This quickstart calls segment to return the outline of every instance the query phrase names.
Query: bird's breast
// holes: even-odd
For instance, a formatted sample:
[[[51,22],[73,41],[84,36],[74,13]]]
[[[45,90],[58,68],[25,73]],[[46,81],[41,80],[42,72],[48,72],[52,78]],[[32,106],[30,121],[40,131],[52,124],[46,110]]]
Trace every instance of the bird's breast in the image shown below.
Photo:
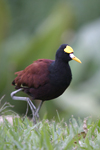
[[[72,74],[69,66],[61,68],[56,69],[56,68],[50,71],[49,77],[50,83],[54,86],[62,87],[66,87],[66,89],[69,85],[72,79]]]

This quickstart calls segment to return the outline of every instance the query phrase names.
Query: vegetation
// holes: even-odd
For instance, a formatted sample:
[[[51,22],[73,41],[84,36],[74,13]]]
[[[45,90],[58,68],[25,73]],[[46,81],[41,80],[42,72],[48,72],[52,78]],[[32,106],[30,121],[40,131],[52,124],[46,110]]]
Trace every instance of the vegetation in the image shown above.
[[[43,121],[39,121],[36,125],[33,125],[32,121],[31,121],[27,118],[23,119],[19,117],[12,117],[12,124],[8,121],[10,117],[7,120],[4,116],[3,118],[3,123],[0,122],[0,148],[1,150],[5,149],[9,150],[11,149],[15,150],[18,149],[22,150],[31,149],[39,149],[62,150],[79,150],[83,149],[88,150],[99,150],[100,148],[100,120],[98,120],[94,123],[91,118],[84,119],[84,124],[83,122],[79,117],[76,121],[76,119],[72,117],[70,120],[70,122],[67,126],[67,124],[64,120],[60,120],[58,123],[54,121],[56,120],[49,121],[45,119]]]
[[[51,121],[45,118],[41,121],[38,121],[37,124],[33,124],[32,120],[26,117],[21,117],[17,115],[19,114],[15,114],[7,116],[3,115],[4,112],[7,107],[12,107],[9,103],[5,103],[0,109],[0,150],[5,150],[3,149],[11,150],[9,149],[17,150],[15,149],[24,150],[28,149],[31,150],[39,149],[62,150],[78,150],[82,149],[89,150],[95,149],[93,150],[99,150],[100,148],[100,119],[99,119],[94,122],[92,119],[92,117],[88,117],[83,120],[78,117],[76,120],[73,116],[70,118],[68,123],[63,119],[61,120],[59,115],[57,111],[58,121],[55,121],[55,119],[51,120]],[[3,97],[2,98],[0,102],[2,101]]]

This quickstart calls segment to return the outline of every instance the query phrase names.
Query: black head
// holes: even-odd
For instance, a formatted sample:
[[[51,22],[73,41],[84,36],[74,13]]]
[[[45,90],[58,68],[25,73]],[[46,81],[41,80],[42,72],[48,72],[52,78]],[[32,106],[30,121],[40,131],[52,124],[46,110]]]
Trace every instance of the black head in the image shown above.
[[[78,58],[73,55],[73,51],[74,52],[72,48],[67,44],[62,44],[59,48],[56,53],[56,59],[59,60],[66,62],[67,62],[73,59],[74,60],[80,63],[82,62],[78,59]]]

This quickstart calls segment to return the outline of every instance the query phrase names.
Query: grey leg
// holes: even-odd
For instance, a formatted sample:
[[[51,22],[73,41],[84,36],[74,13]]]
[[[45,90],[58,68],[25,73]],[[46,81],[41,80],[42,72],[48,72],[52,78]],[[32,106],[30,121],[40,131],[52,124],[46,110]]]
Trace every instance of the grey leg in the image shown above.
[[[23,90],[23,88],[19,89],[11,93],[11,96],[13,100],[18,100],[27,101],[27,102],[29,105],[32,112],[33,117],[33,121],[36,125],[36,121],[35,116],[39,116],[37,115],[39,114],[35,115],[35,111],[33,111],[37,109],[36,108],[32,102],[28,97],[23,97],[15,96],[15,94]]]
[[[28,102],[27,105],[26,112],[23,118],[25,118],[27,116],[29,107]]]
[[[17,90],[12,92],[11,95],[12,99],[15,100],[19,100],[26,101],[30,103],[29,105],[32,105],[33,109],[36,110],[36,108],[32,102],[28,97],[23,97],[15,96],[15,94],[23,90],[22,88],[21,88]],[[30,100],[27,100],[28,99]]]
[[[35,116],[37,116],[37,114],[38,114],[41,107],[43,103],[43,101],[41,101],[37,109],[36,108]]]

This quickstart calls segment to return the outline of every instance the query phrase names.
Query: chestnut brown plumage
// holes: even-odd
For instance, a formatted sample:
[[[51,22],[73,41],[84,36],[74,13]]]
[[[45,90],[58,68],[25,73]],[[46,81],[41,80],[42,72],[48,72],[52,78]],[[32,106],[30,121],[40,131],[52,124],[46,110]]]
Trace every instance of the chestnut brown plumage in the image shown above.
[[[16,74],[18,75],[11,84],[15,85],[15,88],[18,89],[16,92],[12,92],[11,95],[13,99],[18,99],[14,95],[21,90],[31,96],[33,100],[35,99],[39,99],[42,101],[37,110],[29,98],[27,99],[29,100],[23,99],[27,101],[31,108],[33,115],[33,117],[38,115],[39,110],[43,102],[44,101],[53,99],[61,95],[66,89],[70,84],[72,77],[71,71],[68,62],[73,59],[80,63],[82,62],[79,59],[73,55],[73,49],[67,44],[62,44],[57,51],[55,61],[54,60],[44,59],[40,59],[34,62],[23,70],[15,73]],[[33,120],[35,122],[36,122],[34,118]],[[20,97],[19,100],[21,100]]]

